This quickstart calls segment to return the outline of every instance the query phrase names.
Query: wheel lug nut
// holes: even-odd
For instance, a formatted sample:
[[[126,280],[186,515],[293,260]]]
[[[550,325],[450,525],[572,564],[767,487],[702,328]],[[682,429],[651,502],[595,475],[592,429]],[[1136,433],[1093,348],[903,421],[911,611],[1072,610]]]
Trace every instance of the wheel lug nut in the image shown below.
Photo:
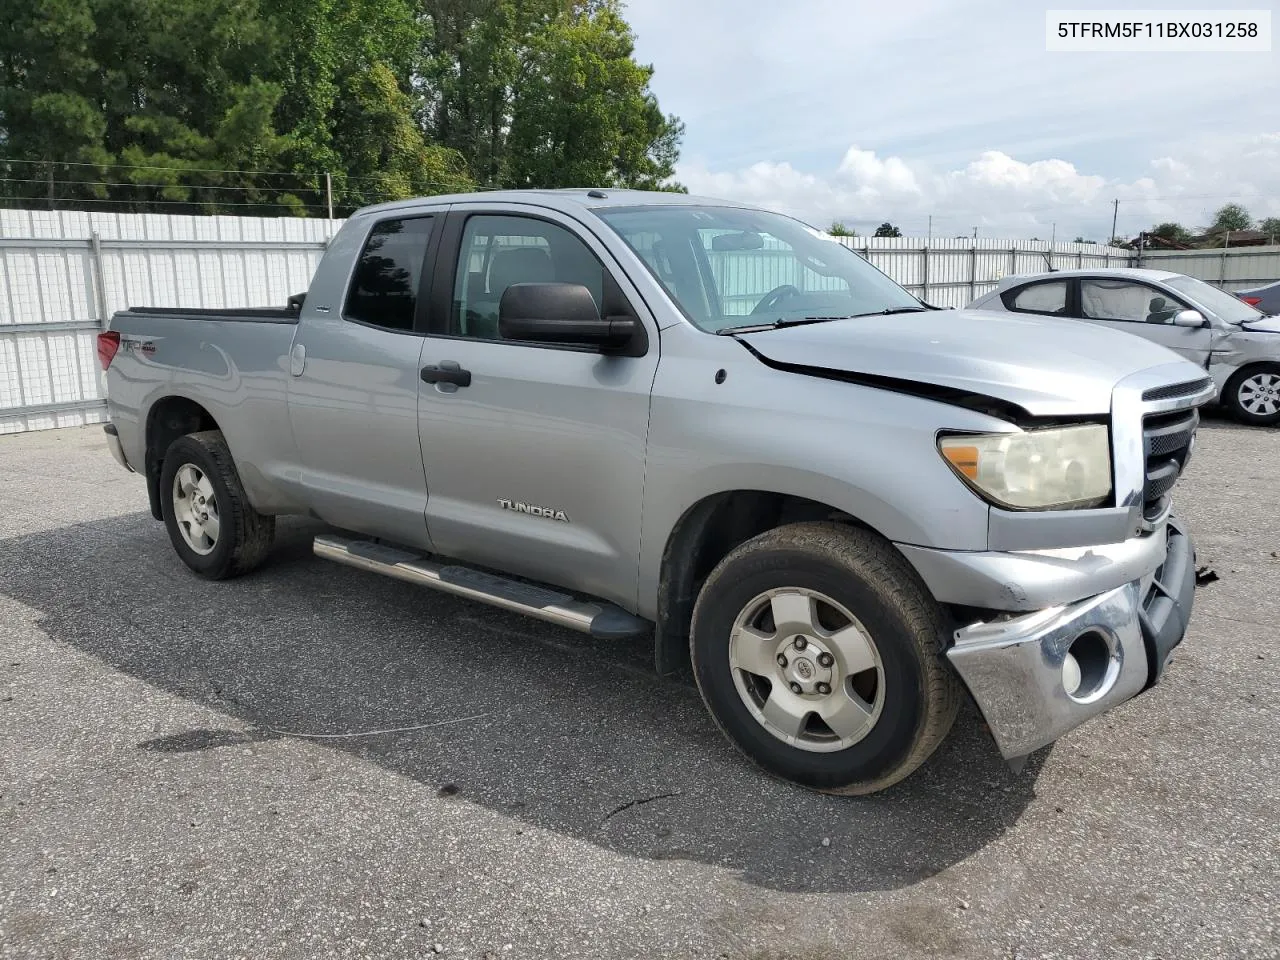
[[[802,689],[799,683],[793,682],[789,685],[793,693],[798,694],[802,694]]]
[[[794,645],[797,650],[803,650],[807,647],[808,643],[806,638],[802,636],[797,636],[794,641]]]
[[[819,655],[817,659],[819,665],[823,667],[831,667],[834,662],[834,657],[829,653],[824,652]]]
[[[785,655],[779,654],[776,659],[780,667],[785,667],[788,665],[788,661]]]
[[[818,693],[824,695],[830,694],[831,690],[830,685],[824,682],[818,683],[816,688]]]

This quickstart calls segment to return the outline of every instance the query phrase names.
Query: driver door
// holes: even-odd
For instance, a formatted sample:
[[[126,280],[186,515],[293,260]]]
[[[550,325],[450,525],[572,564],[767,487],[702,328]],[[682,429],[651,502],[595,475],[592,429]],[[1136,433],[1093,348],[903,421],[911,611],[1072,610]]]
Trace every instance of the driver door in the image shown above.
[[[1137,335],[1169,348],[1202,367],[1207,368],[1211,345],[1211,331],[1208,325],[1198,328],[1174,325],[1173,318],[1180,310],[1194,309],[1171,293],[1141,282],[1109,277],[1082,277],[1079,281],[1079,317],[1086,321]]]
[[[658,360],[658,330],[629,281],[596,238],[563,214],[513,205],[457,206],[449,216],[436,274],[432,328],[422,347],[423,383],[418,399],[418,423],[428,488],[427,523],[437,553],[583,592],[634,609],[650,394]],[[528,282],[565,282],[586,285],[602,312],[629,312],[646,326],[649,351],[642,357],[607,355],[584,347],[506,340],[498,332],[498,308],[507,286]]]

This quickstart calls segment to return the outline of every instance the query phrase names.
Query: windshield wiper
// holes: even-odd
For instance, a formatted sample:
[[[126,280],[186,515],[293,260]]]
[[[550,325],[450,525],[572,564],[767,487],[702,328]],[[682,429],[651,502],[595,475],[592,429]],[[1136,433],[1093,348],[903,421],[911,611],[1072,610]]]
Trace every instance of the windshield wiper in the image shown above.
[[[719,335],[733,335],[743,333],[754,333],[788,327],[836,320],[917,312],[927,312],[930,308],[922,306],[912,307],[904,307],[888,308],[884,310],[852,315],[824,316],[815,316],[799,318],[781,318],[767,323],[734,327],[724,327],[715,332]]]
[[[732,335],[740,333],[752,333],[787,327],[844,319],[850,319],[852,315],[840,315],[836,316],[817,316],[798,318],[782,318],[766,323],[733,327],[725,327],[716,331],[718,335]]]
[[[855,317],[880,316],[918,312],[926,312],[931,309],[940,309],[923,306],[903,306],[905,307],[887,308],[883,310],[855,315]]]

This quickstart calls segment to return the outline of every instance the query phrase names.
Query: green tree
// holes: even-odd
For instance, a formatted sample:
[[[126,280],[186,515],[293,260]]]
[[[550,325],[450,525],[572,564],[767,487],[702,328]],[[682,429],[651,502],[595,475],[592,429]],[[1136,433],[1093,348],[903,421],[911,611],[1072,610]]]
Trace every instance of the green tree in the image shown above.
[[[878,237],[902,237],[900,229],[891,223],[886,221],[876,228],[873,236]]]
[[[1241,205],[1233,202],[1224,205],[1217,211],[1212,225],[1210,229],[1215,232],[1247,230],[1252,226],[1252,219],[1246,209]]]
[[[1272,238],[1273,242],[1280,239],[1280,217],[1268,217],[1259,221],[1258,225],[1258,229]]]
[[[655,189],[684,189],[671,181],[684,127],[676,117],[663,115],[649,87],[653,69],[634,60],[634,38],[616,0],[423,0],[428,35],[424,63],[427,129],[437,141],[462,153],[482,181],[501,186],[622,186]]]
[[[1148,231],[1149,235],[1173,242],[1185,244],[1191,242],[1192,236],[1190,231],[1177,222],[1164,222],[1154,226]]]
[[[830,235],[840,237],[857,237],[856,231],[846,227],[842,221],[834,221],[826,232]]]

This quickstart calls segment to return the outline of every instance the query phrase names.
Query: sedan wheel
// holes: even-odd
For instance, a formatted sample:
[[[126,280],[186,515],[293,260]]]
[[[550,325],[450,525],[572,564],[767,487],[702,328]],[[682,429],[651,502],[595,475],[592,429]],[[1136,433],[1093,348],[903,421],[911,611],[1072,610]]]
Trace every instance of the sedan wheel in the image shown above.
[[[1262,426],[1280,423],[1280,365],[1267,364],[1244,369],[1235,375],[1223,392],[1225,402],[1236,419],[1247,424]]]
[[[1259,416],[1265,416],[1280,412],[1280,376],[1270,373],[1258,373],[1241,381],[1238,389],[1240,406],[1247,412]]]

